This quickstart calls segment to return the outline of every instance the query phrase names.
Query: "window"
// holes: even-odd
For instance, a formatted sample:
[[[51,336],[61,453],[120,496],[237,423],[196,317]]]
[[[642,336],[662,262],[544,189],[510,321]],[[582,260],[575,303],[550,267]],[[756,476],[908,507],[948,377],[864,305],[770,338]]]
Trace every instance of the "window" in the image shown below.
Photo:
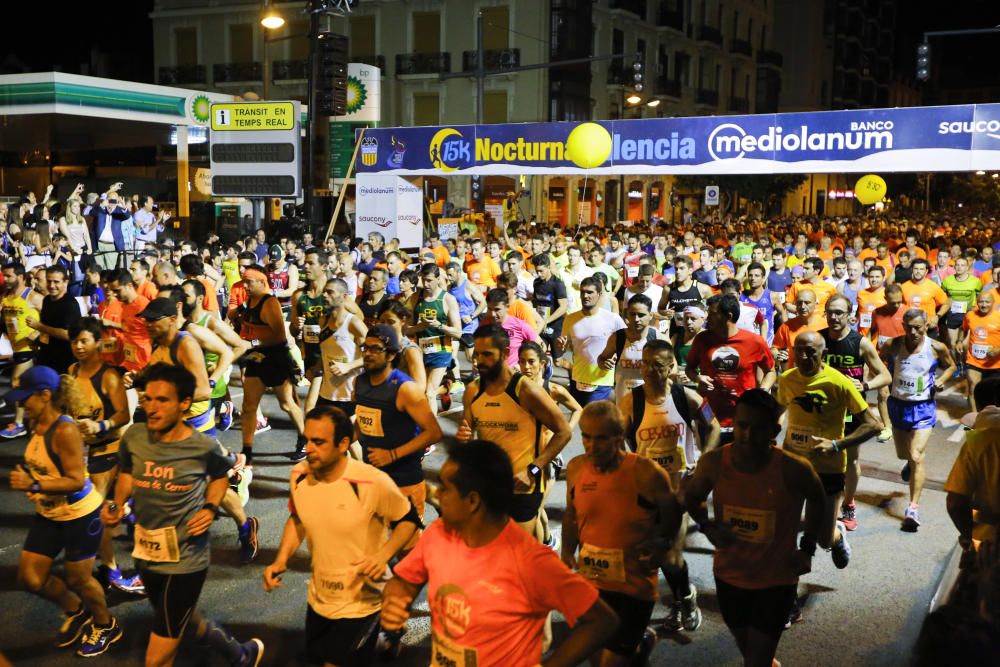
[[[624,53],[624,34],[622,30],[617,29],[613,29],[612,36],[612,54]]]
[[[705,78],[706,62],[704,57],[699,57],[698,62],[698,89],[705,89]]]
[[[485,91],[483,109],[483,122],[487,124],[508,123],[507,102],[507,92],[504,90],[495,90],[493,91]]]
[[[752,17],[748,19],[747,42],[752,44],[753,30],[753,21]]]
[[[509,8],[504,6],[482,8],[484,41],[484,48],[488,50],[497,50],[509,48]]]
[[[176,65],[181,66],[192,66],[198,64],[197,33],[197,29],[193,27],[188,28],[175,28],[174,35],[176,58]]]
[[[363,16],[359,15],[352,15],[350,19],[350,54],[352,57],[363,56],[369,56],[377,54],[376,43],[376,24],[374,15]]]
[[[665,78],[669,77],[668,54],[664,46],[660,45],[658,49],[657,76]]]
[[[437,93],[415,93],[413,97],[413,125],[417,126],[438,125],[440,120],[439,97]]]
[[[767,27],[766,25],[762,25],[761,28],[760,49],[766,49]]]
[[[413,53],[440,53],[440,14],[436,12],[413,12]]]
[[[739,31],[739,11],[733,11],[732,31],[732,35],[734,39],[738,39]]]
[[[230,62],[235,63],[248,63],[254,61],[253,42],[253,28],[252,24],[233,24],[229,26],[230,56]]]

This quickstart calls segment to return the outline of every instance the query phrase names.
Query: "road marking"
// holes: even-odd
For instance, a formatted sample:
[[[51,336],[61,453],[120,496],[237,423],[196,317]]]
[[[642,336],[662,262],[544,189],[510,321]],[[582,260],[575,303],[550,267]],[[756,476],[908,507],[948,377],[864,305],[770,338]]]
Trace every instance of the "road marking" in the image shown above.
[[[955,428],[954,432],[947,438],[948,442],[958,442],[962,441],[964,437],[965,429],[963,425],[959,423],[957,428]]]

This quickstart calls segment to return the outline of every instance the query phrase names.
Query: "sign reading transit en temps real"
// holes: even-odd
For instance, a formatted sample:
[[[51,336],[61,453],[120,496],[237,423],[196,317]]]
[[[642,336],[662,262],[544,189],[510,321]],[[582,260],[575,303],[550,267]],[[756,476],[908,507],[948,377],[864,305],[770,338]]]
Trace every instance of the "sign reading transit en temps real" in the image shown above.
[[[357,165],[359,177],[369,174],[417,175],[520,174],[746,174],[847,172],[964,171],[1000,169],[1000,104],[967,105],[757,115],[550,123],[540,123],[367,129]]]
[[[296,198],[299,194],[301,165],[300,111],[298,102],[283,101],[279,102],[245,102],[212,104],[210,110],[210,127],[211,193],[216,196],[276,197]]]

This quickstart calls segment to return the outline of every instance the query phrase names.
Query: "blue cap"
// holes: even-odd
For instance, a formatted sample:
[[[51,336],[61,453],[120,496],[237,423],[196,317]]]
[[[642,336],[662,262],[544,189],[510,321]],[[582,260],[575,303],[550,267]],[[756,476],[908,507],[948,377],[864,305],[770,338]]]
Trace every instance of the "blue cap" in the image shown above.
[[[32,395],[45,390],[58,391],[60,384],[60,376],[54,369],[44,366],[34,366],[23,373],[18,380],[18,386],[5,394],[3,399],[9,402],[20,402]]]

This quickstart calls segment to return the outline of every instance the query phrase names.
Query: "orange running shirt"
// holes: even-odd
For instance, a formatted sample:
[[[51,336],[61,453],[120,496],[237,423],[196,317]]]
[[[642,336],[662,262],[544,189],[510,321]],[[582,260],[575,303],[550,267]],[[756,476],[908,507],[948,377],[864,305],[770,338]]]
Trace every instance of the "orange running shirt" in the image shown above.
[[[937,310],[949,300],[940,286],[926,278],[918,284],[911,280],[905,282],[900,285],[903,291],[904,303],[913,308],[917,308],[925,312],[928,318],[936,317]]]
[[[883,286],[874,291],[869,288],[861,290],[857,293],[858,317],[858,330],[863,335],[867,335],[871,328],[872,324],[872,313],[879,307],[886,303]]]
[[[1000,312],[993,310],[986,316],[979,315],[978,311],[971,311],[966,314],[961,327],[964,333],[971,333],[968,349],[966,351],[966,361],[969,366],[985,370],[994,370],[1000,368],[1000,355],[990,358],[987,353],[990,348],[1000,348]]]

